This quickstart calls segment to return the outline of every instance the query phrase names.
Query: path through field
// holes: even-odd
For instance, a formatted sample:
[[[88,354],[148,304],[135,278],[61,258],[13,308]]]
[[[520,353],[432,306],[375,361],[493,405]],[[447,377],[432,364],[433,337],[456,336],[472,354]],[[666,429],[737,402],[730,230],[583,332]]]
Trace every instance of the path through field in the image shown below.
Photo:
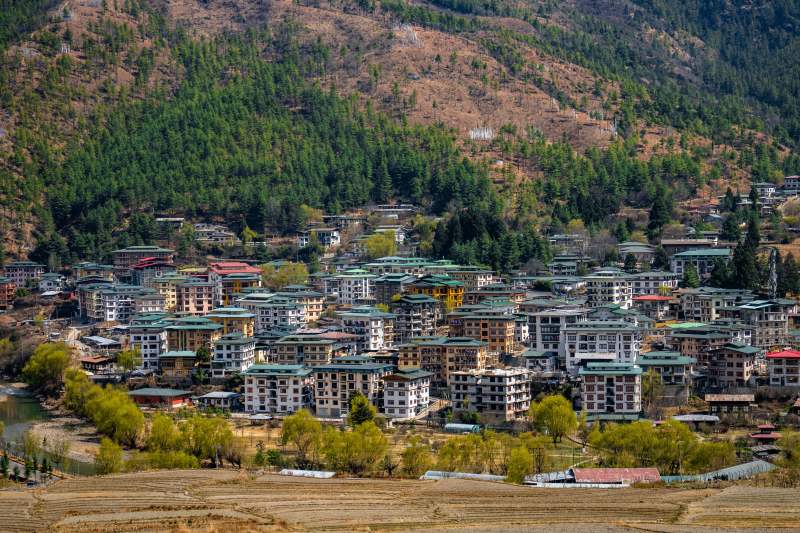
[[[519,531],[588,531],[604,533],[614,531],[713,532],[797,530],[800,520],[800,490],[734,486],[724,489],[685,490],[681,489],[549,490],[464,480],[420,481],[340,479],[324,480],[289,478],[274,475],[250,476],[233,471],[195,470],[154,472],[62,480],[47,488],[34,491],[0,491],[0,531],[58,531],[88,533],[99,531],[428,531],[452,531],[476,533]]]

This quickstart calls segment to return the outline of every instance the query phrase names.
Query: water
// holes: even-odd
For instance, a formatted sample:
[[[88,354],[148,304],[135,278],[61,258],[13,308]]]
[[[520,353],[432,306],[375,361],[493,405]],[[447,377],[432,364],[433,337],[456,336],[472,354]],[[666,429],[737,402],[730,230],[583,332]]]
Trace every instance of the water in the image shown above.
[[[2,437],[10,450],[19,451],[22,447],[23,434],[36,422],[51,418],[50,413],[43,409],[37,400],[26,391],[14,388],[4,383],[0,383],[0,396],[6,399],[0,399],[0,419],[5,425]],[[94,465],[70,459],[65,469],[68,473],[84,475],[90,475],[95,472]],[[52,459],[47,453],[48,459]]]

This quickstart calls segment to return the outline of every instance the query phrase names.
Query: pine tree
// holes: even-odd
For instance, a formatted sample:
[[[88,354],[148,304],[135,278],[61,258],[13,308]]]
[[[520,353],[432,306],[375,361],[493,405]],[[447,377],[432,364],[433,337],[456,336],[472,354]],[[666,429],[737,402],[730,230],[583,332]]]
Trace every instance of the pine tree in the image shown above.
[[[682,283],[683,287],[690,288],[696,288],[700,286],[700,279],[697,271],[693,264],[689,263],[686,267],[684,274]]]
[[[760,285],[760,278],[755,253],[755,248],[749,245],[747,238],[744,243],[735,248],[732,261],[732,274],[730,278],[730,285],[734,288],[757,290]]]
[[[671,220],[672,205],[666,189],[662,186],[657,191],[651,209],[647,230],[651,239],[658,236],[663,228]]]
[[[787,293],[796,294],[800,291],[800,270],[792,254],[787,254],[779,265],[778,274],[778,297],[784,297]]]
[[[719,237],[722,241],[737,242],[741,239],[741,230],[736,216],[732,214],[726,217],[722,225]]]
[[[724,260],[717,258],[715,260],[713,269],[708,280],[708,284],[713,287],[723,288],[728,287],[730,280],[730,270],[727,263]]]

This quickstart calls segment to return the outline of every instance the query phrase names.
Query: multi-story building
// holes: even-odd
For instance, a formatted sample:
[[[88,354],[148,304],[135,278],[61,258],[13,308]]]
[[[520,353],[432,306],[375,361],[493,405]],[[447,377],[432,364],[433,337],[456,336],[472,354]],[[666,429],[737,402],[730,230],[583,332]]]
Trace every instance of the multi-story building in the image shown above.
[[[276,328],[293,329],[306,325],[306,306],[298,303],[293,299],[282,297],[274,296],[264,303],[255,304],[255,313],[256,317],[255,328],[255,332],[259,334]]]
[[[65,285],[65,280],[64,276],[58,273],[51,273],[44,273],[39,280],[38,285],[38,289],[40,292],[57,291],[61,291]]]
[[[466,291],[471,291],[476,290],[491,284],[494,282],[494,273],[490,270],[475,266],[457,266],[446,270],[447,275],[454,280],[462,282]]]
[[[462,315],[455,313],[447,316],[450,327],[450,334],[459,337],[469,337],[483,342],[487,345],[488,351],[499,355],[514,353],[517,347],[515,338],[516,326],[516,316],[512,314],[494,314],[477,312],[479,313]]]
[[[722,310],[723,317],[736,319],[752,328],[752,344],[763,349],[769,349],[784,345],[789,340],[789,315],[797,312],[797,301],[786,299],[775,299],[771,300],[753,300],[735,307]]]
[[[373,283],[375,300],[379,304],[391,305],[396,297],[403,295],[407,290],[408,285],[416,281],[418,277],[405,273],[386,273],[374,279]]]
[[[39,279],[45,274],[45,266],[41,264],[30,261],[13,261],[4,265],[4,276],[9,279],[18,287],[26,287],[29,283],[34,283],[38,284]]]
[[[130,266],[131,280],[134,284],[146,287],[153,287],[153,279],[167,275],[172,275],[176,273],[176,267],[171,261],[147,257]]]
[[[177,311],[177,285],[189,280],[188,276],[175,274],[171,275],[166,275],[156,278],[151,281],[151,285],[160,295],[164,297],[164,305],[165,311],[172,312]]]
[[[138,349],[141,356],[140,368],[147,369],[158,369],[159,356],[167,351],[167,335],[166,328],[169,324],[164,313],[157,313],[145,315],[138,314],[132,318],[128,331],[129,335],[129,347]]]
[[[637,419],[642,410],[641,393],[641,381],[642,369],[634,364],[623,362],[589,362],[585,367],[580,369],[582,405],[587,412],[588,418],[595,420],[604,420]]]
[[[313,395],[314,385],[313,370],[300,365],[266,365],[258,364],[249,367],[244,373],[245,383],[245,410],[250,413],[283,414],[290,414],[302,409],[311,409],[314,405]]]
[[[211,366],[213,378],[221,379],[233,374],[243,373],[255,363],[255,338],[245,336],[240,332],[232,332],[224,335],[215,341],[213,346]]]
[[[706,249],[700,249],[690,250],[674,254],[670,260],[670,270],[676,274],[683,276],[687,270],[689,264],[693,265],[696,271],[701,278],[709,276],[713,270],[717,261],[730,262],[732,255],[732,251],[728,248],[710,248]]]
[[[95,321],[108,321],[127,322],[136,312],[135,298],[140,296],[152,294],[153,290],[142,287],[122,284],[112,284],[102,283],[81,286],[79,290],[79,306],[82,316]]]
[[[646,295],[633,296],[633,309],[642,314],[655,321],[667,320],[671,316],[670,309],[670,303],[673,299],[669,296],[665,296],[659,295],[650,294]]]
[[[589,307],[596,307],[609,304],[616,304],[625,309],[632,307],[632,294],[631,281],[629,275],[622,272],[617,269],[604,269],[585,276],[586,286],[587,303]]]
[[[215,306],[215,285],[214,283],[197,279],[190,279],[176,285],[176,312],[182,315],[202,316],[210,313]]]
[[[159,367],[162,378],[175,382],[182,381],[188,381],[191,377],[195,370],[197,360],[195,352],[191,350],[178,350],[165,352],[159,355]]]
[[[277,364],[302,365],[313,367],[328,364],[336,357],[346,355],[347,351],[346,347],[339,341],[322,337],[315,334],[293,334],[281,338],[273,343],[271,357]]]
[[[356,305],[368,302],[373,299],[373,282],[376,276],[365,270],[359,269],[349,269],[335,276],[338,286],[337,291],[338,303],[344,305]]]
[[[519,368],[510,369],[490,369],[453,372],[450,377],[450,393],[454,412],[467,412],[478,413],[481,421],[487,423],[510,422],[525,417],[530,406],[530,376],[527,370]]]
[[[629,278],[633,296],[652,295],[658,295],[663,296],[671,294],[673,290],[677,289],[681,276],[673,272],[657,271],[649,271],[629,274]]]
[[[406,370],[400,370],[383,378],[384,386],[383,412],[390,418],[397,419],[413,419],[428,409],[430,402],[429,392],[432,374],[426,371],[418,369],[410,369]]]
[[[167,332],[167,341],[168,349],[172,351],[190,351],[195,352],[203,346],[210,351],[213,347],[214,342],[222,336],[222,326],[204,317],[183,317],[174,320],[170,325],[165,328]]]
[[[525,290],[502,284],[490,284],[482,287],[471,290],[465,292],[463,301],[465,305],[475,305],[480,304],[489,299],[503,299],[518,304],[522,302],[525,298],[526,292]]]
[[[401,297],[391,303],[391,309],[395,316],[395,337],[398,343],[406,343],[411,339],[417,337],[431,336],[436,334],[436,326],[440,312],[440,304],[435,298],[421,294],[409,294]]]
[[[84,278],[96,278],[100,281],[105,281],[111,284],[114,280],[114,269],[113,265],[100,264],[91,262],[81,262],[73,266],[73,272],[76,280],[80,280]]]
[[[608,321],[588,320],[582,322],[578,322],[564,327],[566,363],[566,368],[572,375],[576,374],[579,368],[590,362],[626,363],[633,364],[639,356],[642,338],[642,329],[623,321]]]
[[[709,361],[709,354],[727,344],[732,342],[742,344],[747,344],[741,341],[747,338],[742,335],[742,331],[734,328],[707,326],[699,326],[680,329],[668,330],[665,336],[665,343],[671,350],[679,352],[683,355],[695,358],[700,365],[707,365]]]
[[[409,343],[399,346],[399,354],[398,367],[402,369],[419,368],[432,373],[433,381],[438,385],[446,385],[451,372],[466,370],[480,370],[486,368],[489,357],[486,343],[471,338],[445,337],[433,337],[431,338],[414,338]]]
[[[710,322],[722,318],[722,309],[735,306],[752,300],[754,295],[748,290],[715,288],[711,287],[681,289],[679,293],[679,313],[682,319],[700,322]]]
[[[255,333],[255,325],[256,315],[246,309],[238,307],[224,307],[215,309],[205,317],[223,326],[222,333],[225,335],[236,332],[243,334],[246,337],[253,337]]]
[[[325,300],[325,296],[321,293],[314,290],[309,287],[300,285],[289,285],[275,295],[277,297],[287,298],[304,307],[304,311],[306,323],[310,323],[318,321],[321,317],[323,312]]]
[[[707,353],[706,361],[709,385],[716,388],[726,389],[732,387],[743,387],[748,385],[754,372],[756,356],[763,351],[757,347],[733,343],[727,343]]]
[[[392,366],[381,363],[368,362],[350,363],[334,363],[314,367],[316,415],[323,418],[340,418],[348,415],[350,398],[356,393],[362,393],[375,407],[382,408],[383,394],[383,379],[392,372]]]
[[[356,344],[358,352],[367,351],[375,351],[392,348],[394,340],[394,314],[386,313],[372,307],[365,306],[352,308],[346,311],[337,313],[342,324],[342,328],[344,332],[356,335]]]
[[[552,308],[534,312],[527,314],[530,334],[529,342],[532,348],[539,351],[555,352],[563,361],[566,357],[564,327],[586,319],[586,308],[571,308]]]
[[[800,351],[794,350],[782,350],[769,353],[766,356],[767,365],[769,374],[769,385],[779,387],[800,387]]]
[[[213,262],[209,264],[208,275],[208,281],[215,284],[215,291],[216,305],[227,306],[233,304],[235,297],[242,293],[246,289],[251,289],[260,287],[261,283],[261,269],[243,262],[229,261],[223,262]]]
[[[9,278],[5,277],[0,277],[0,309],[5,310],[11,309],[15,300],[17,287],[15,282]]]
[[[143,259],[150,258],[169,262],[173,262],[174,256],[174,251],[172,250],[150,245],[145,245],[141,246],[132,246],[122,249],[116,250],[112,252],[114,267],[117,269],[128,269]]]
[[[463,305],[464,291],[464,283],[443,275],[427,275],[408,285],[408,291],[412,294],[422,294],[430,296],[440,301],[443,306],[445,311],[455,309]]]
[[[134,313],[139,314],[160,313],[165,311],[165,298],[154,290],[150,289],[148,292],[144,292],[134,297]]]
[[[663,384],[667,386],[677,385],[689,387],[692,383],[692,371],[697,361],[694,358],[682,355],[680,352],[670,351],[652,351],[645,353],[641,353],[637,359],[636,364],[641,367],[644,373],[651,370],[659,375]]]
[[[327,250],[337,247],[341,244],[341,236],[339,230],[336,228],[313,228],[299,233],[297,242],[299,249],[309,245],[314,240],[324,248]]]

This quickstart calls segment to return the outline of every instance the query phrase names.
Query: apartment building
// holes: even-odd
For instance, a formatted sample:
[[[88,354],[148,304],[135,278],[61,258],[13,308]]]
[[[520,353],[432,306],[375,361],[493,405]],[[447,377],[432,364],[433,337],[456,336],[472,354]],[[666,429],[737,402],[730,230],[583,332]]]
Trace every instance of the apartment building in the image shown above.
[[[394,298],[402,295],[406,292],[409,285],[417,280],[416,276],[404,273],[386,273],[374,279],[373,283],[375,300],[379,304],[391,305]]]
[[[8,310],[12,308],[16,295],[17,286],[15,282],[9,278],[5,277],[0,277],[0,309],[4,310]]]
[[[112,284],[102,283],[81,286],[79,290],[79,306],[82,316],[95,321],[115,321],[124,323],[129,321],[136,313],[135,297],[154,293],[153,289],[147,289],[143,287],[123,284]]]
[[[324,309],[325,297],[322,293],[316,291],[308,287],[300,285],[290,285],[274,295],[279,298],[287,298],[304,307],[305,320],[308,323],[317,322],[321,317]]]
[[[770,300],[753,300],[739,305],[733,308],[724,309],[721,314],[726,318],[735,319],[752,328],[752,345],[766,350],[786,344],[789,339],[789,315],[797,313],[797,301],[788,299],[774,299]]]
[[[249,413],[261,413],[273,415],[282,414],[290,414],[302,409],[313,409],[314,405],[313,393],[314,389],[313,370],[300,365],[267,365],[257,364],[248,368],[243,374],[245,381],[245,410]]]
[[[202,316],[210,313],[215,306],[215,285],[214,283],[197,279],[190,279],[176,285],[176,312],[183,315]]]
[[[707,353],[706,361],[709,385],[716,388],[724,389],[748,386],[754,373],[756,357],[763,351],[757,347],[733,343],[727,343]]]
[[[197,360],[195,351],[189,350],[176,350],[165,352],[159,355],[159,369],[162,378],[174,382],[181,382],[190,380],[195,370]]]
[[[473,291],[492,284],[494,281],[494,272],[490,270],[475,266],[458,266],[444,270],[450,278],[463,283],[465,291]]]
[[[530,406],[531,397],[530,390],[530,376],[528,370],[517,368],[510,369],[490,369],[453,372],[450,377],[450,393],[454,412],[469,412],[478,414],[482,423],[496,423],[511,422],[525,417]]]
[[[526,294],[526,290],[500,283],[486,285],[476,289],[468,290],[464,293],[464,305],[475,305],[480,304],[489,299],[502,299],[517,304],[521,303],[525,298]]]
[[[173,250],[150,245],[145,245],[141,246],[132,246],[122,249],[116,250],[112,252],[114,269],[128,269],[142,260],[147,258],[164,261],[172,263],[174,259],[174,252]]]
[[[344,344],[334,339],[325,338],[315,334],[293,334],[281,338],[273,343],[271,357],[277,364],[302,365],[313,367],[328,364],[336,357],[346,355],[348,351]]]
[[[208,281],[215,285],[215,305],[227,306],[232,305],[236,297],[241,294],[244,290],[257,288],[261,286],[261,270],[247,263],[234,261],[210,262],[208,270]]]
[[[562,360],[566,358],[564,328],[570,325],[586,319],[587,310],[583,308],[552,308],[527,314],[530,338],[529,337],[530,346],[536,350],[556,352]]]
[[[403,369],[418,368],[432,373],[432,382],[438,385],[446,385],[451,372],[466,370],[485,369],[490,360],[486,343],[471,338],[457,337],[432,337],[430,338],[415,338],[408,343],[398,347],[399,351],[398,368]]]
[[[409,369],[407,370],[400,370],[383,378],[384,388],[383,413],[393,419],[413,419],[428,409],[430,402],[429,392],[432,374],[426,371],[418,369]]]
[[[794,350],[781,350],[766,354],[767,365],[769,376],[769,382],[770,386],[788,387],[800,387],[800,351]]]
[[[700,326],[683,329],[666,331],[665,343],[671,350],[679,352],[683,355],[695,358],[703,366],[709,364],[709,354],[714,351],[731,342],[736,342],[735,331],[706,326]]]
[[[729,262],[732,257],[732,250],[729,248],[709,248],[707,249],[698,249],[690,250],[674,254],[670,260],[670,270],[676,274],[683,276],[687,270],[689,265],[693,265],[696,271],[701,278],[710,276],[717,261]]]
[[[9,279],[19,288],[28,286],[29,282],[36,285],[45,272],[45,266],[41,264],[30,261],[12,261],[4,265],[4,277]]]
[[[650,351],[652,352],[643,353],[637,358],[636,363],[646,373],[651,370],[660,376],[662,383],[666,386],[691,386],[692,382],[692,371],[697,362],[694,358],[682,355],[680,352],[670,351]]]
[[[590,307],[596,307],[609,304],[616,304],[625,309],[632,307],[632,290],[630,276],[617,269],[603,269],[584,277],[586,281],[586,287],[587,305]]]
[[[306,325],[306,307],[291,298],[272,296],[268,301],[255,305],[255,313],[256,317],[255,330],[257,334],[278,328],[294,329]]]
[[[189,276],[174,274],[162,276],[151,280],[151,285],[164,299],[164,311],[173,312],[177,310],[177,285],[190,280]]]
[[[423,294],[434,298],[441,302],[445,310],[450,310],[455,309],[463,305],[464,291],[464,284],[460,281],[454,279],[444,275],[427,275],[408,285],[408,291],[412,294]]]
[[[420,294],[407,294],[392,302],[391,309],[395,317],[395,338],[398,343],[406,343],[411,339],[417,337],[431,336],[436,334],[436,326],[440,313],[440,304],[435,298]]]
[[[165,312],[165,298],[154,290],[150,289],[149,291],[140,294],[134,297],[134,314],[141,314],[160,313]]]
[[[222,379],[234,374],[239,374],[244,372],[255,363],[255,339],[244,335],[240,332],[231,332],[216,340],[213,345],[211,365],[213,378]]]
[[[356,305],[366,303],[373,299],[373,283],[376,278],[376,276],[363,269],[349,269],[336,275],[338,303],[344,305]]]
[[[655,295],[650,294],[648,295],[633,296],[633,308],[634,310],[655,321],[661,321],[671,318],[670,306],[672,299],[670,296]]]
[[[236,332],[243,334],[246,337],[253,337],[255,333],[255,325],[256,315],[246,309],[239,307],[224,307],[215,309],[204,317],[223,326],[222,331],[223,335]]]
[[[353,395],[358,392],[365,396],[371,403],[380,409],[383,401],[383,378],[392,373],[392,366],[381,363],[364,362],[356,364],[344,363],[334,363],[314,367],[316,415],[323,418],[341,418],[347,416],[349,409],[349,402]]]
[[[176,273],[176,266],[170,261],[157,259],[147,257],[131,265],[130,270],[131,280],[133,284],[148,287],[153,287],[153,279],[167,275],[172,275]]]
[[[589,320],[568,325],[564,328],[565,342],[566,366],[567,371],[575,375],[580,367],[592,362],[626,363],[633,364],[639,356],[642,338],[642,330],[631,324],[621,321],[610,321]]]
[[[678,288],[679,283],[681,276],[673,272],[659,271],[648,271],[629,274],[628,277],[630,281],[633,296],[653,295],[657,295],[661,296],[670,295],[672,291]]]
[[[98,281],[105,281],[111,284],[114,280],[114,269],[113,265],[100,264],[91,262],[81,262],[72,266],[73,273],[76,280],[80,280],[84,278],[98,278]]]
[[[593,420],[614,420],[637,419],[642,410],[641,394],[642,390],[641,384],[642,368],[633,364],[625,362],[601,362],[593,361],[580,369],[582,406],[587,411],[588,417]]]
[[[753,300],[752,292],[748,290],[715,288],[711,287],[681,289],[678,296],[679,302],[679,313],[682,319],[700,322],[710,322],[722,318],[722,310],[731,307]]]
[[[343,331],[356,336],[356,343],[357,351],[377,351],[391,348],[394,344],[394,325],[395,315],[383,312],[373,307],[363,306],[351,308],[347,311],[336,313],[341,322]]]
[[[204,317],[184,317],[173,320],[171,324],[165,328],[167,332],[167,345],[169,350],[174,351],[190,351],[195,352],[202,347],[207,348],[210,352],[213,347],[214,342],[222,336],[222,326]]]
[[[49,272],[51,273],[44,273],[40,278],[38,284],[38,289],[40,292],[59,291],[63,290],[67,281],[64,276],[58,273]]]
[[[300,232],[298,236],[297,243],[299,248],[302,248],[310,244],[315,241],[327,250],[337,247],[341,244],[341,235],[338,229],[330,227],[332,228],[314,228]]]
[[[129,337],[129,345],[131,349],[138,348],[141,355],[140,369],[158,369],[159,356],[167,351],[167,335],[166,328],[169,324],[164,313],[155,313],[153,314],[138,314],[132,318],[128,331]]]

